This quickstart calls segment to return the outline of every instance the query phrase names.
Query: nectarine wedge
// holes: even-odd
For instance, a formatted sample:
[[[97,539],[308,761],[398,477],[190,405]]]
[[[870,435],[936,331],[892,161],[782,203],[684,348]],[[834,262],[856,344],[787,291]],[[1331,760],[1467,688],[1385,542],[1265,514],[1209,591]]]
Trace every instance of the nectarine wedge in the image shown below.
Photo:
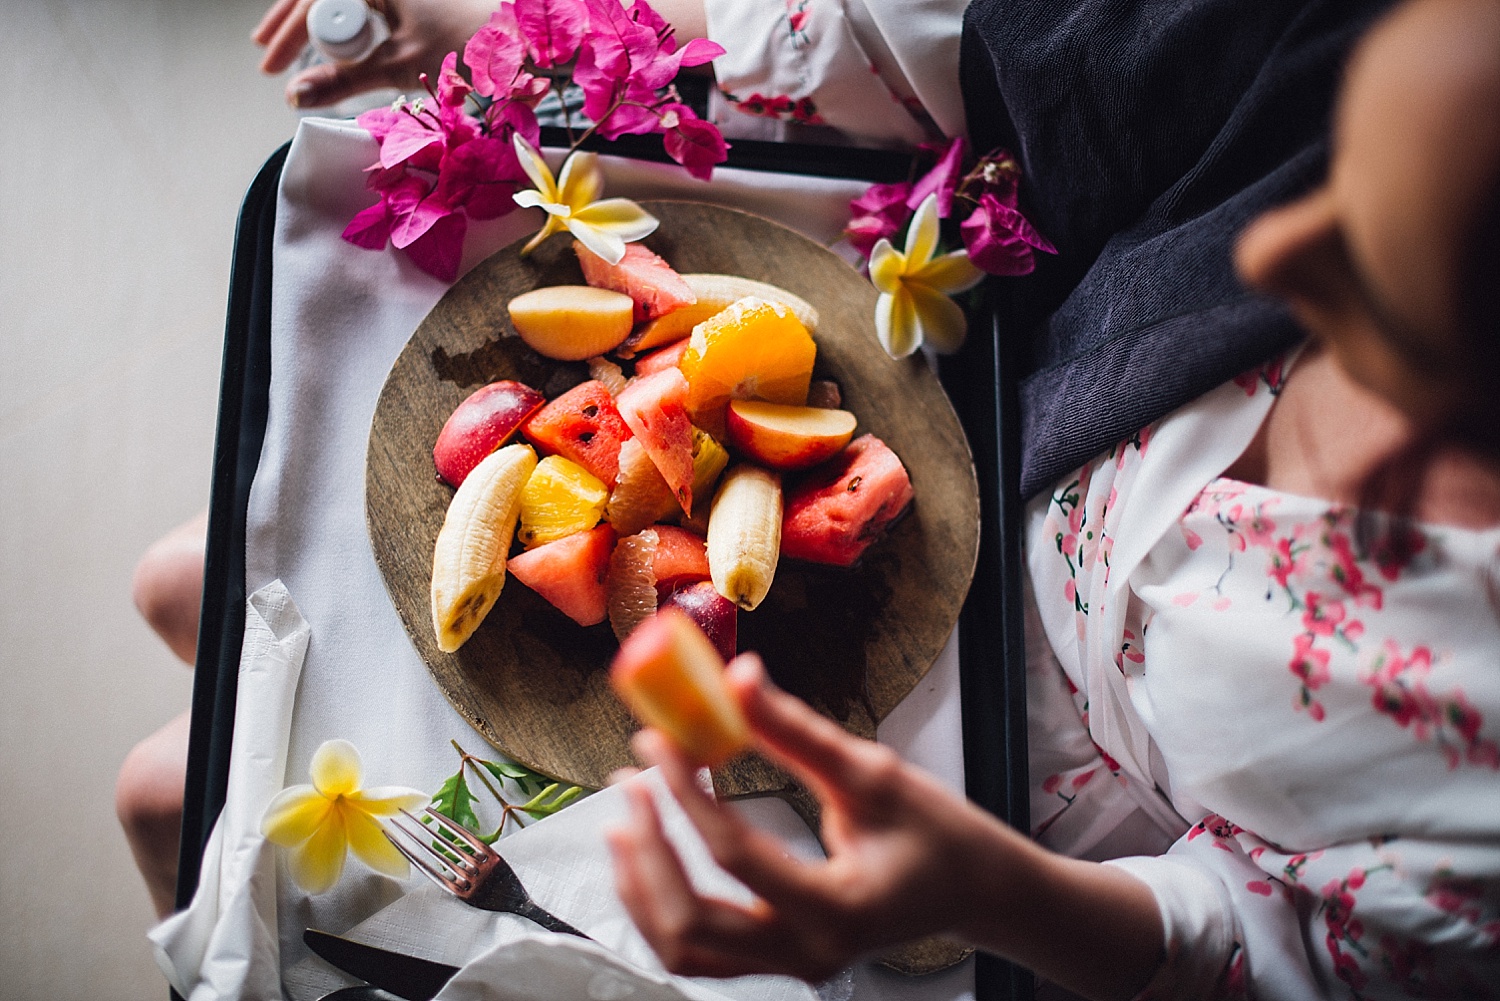
[[[601,288],[562,285],[538,288],[512,299],[507,306],[511,321],[523,341],[543,356],[564,361],[581,361],[604,353],[618,346],[630,333],[633,322],[634,300],[622,293]]]
[[[641,624],[622,645],[611,666],[610,681],[618,695],[642,722],[665,732],[696,764],[718,766],[750,747],[749,726],[723,680],[724,662],[712,642],[687,614],[675,608],[665,608]]]
[[[857,423],[856,415],[844,410],[736,400],[730,402],[726,416],[729,443],[749,458],[777,469],[802,469],[818,464],[838,453],[851,439]]]

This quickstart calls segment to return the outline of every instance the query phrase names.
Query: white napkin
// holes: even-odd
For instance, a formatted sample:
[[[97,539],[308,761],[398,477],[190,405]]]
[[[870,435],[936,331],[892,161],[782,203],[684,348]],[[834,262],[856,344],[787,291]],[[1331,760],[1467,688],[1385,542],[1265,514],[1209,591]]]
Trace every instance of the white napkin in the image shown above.
[[[252,712],[243,691],[234,746],[276,778],[269,792],[304,780],[312,754],[325,739],[347,738],[361,750],[367,784],[400,784],[434,791],[459,765],[450,738],[482,754],[482,742],[438,691],[390,603],[370,548],[364,520],[365,447],[378,393],[396,356],[447,286],[418,271],[401,253],[363,251],[338,238],[345,223],[372,200],[361,173],[378,155],[373,140],[348,122],[304,119],[284,167],[279,195],[272,281],[272,375],[268,424],[247,516],[247,588],[283,580],[315,637],[299,676],[286,677],[279,712]],[[211,941],[197,939],[198,964],[179,943],[171,954],[178,969],[223,968],[223,991],[193,997],[275,997],[278,962],[295,997],[294,976],[308,956],[300,934],[309,926],[340,934],[396,901],[413,888],[351,862],[338,887],[310,898],[285,879],[269,880],[266,854],[257,856],[256,877],[215,849],[205,860],[204,881],[239,908],[217,907],[185,922],[197,929],[217,915]],[[847,217],[847,202],[866,186],[859,182],[719,169],[711,187],[672,167],[602,157],[610,196],[703,198],[760,212],[825,241],[835,238]],[[957,658],[952,642],[922,684],[881,727],[882,738],[962,789]],[[914,981],[865,965],[856,976],[858,1001],[904,998],[939,1001],[973,995],[971,967]],[[463,270],[541,225],[534,209],[470,227]],[[796,853],[816,853],[816,841],[784,803],[767,799],[743,804],[756,821],[793,838]],[[215,837],[232,846],[256,831],[267,795],[257,801],[231,777],[231,800],[244,794],[246,808],[221,817]],[[157,931],[157,939],[175,941],[183,921],[176,918]],[[584,807],[575,803],[548,824]]]
[[[692,981],[667,975],[614,892],[613,868],[603,832],[625,820],[628,808],[621,787],[610,787],[498,841],[497,847],[537,903],[594,938],[595,942],[547,932],[525,918],[471,908],[416,875],[419,887],[344,934],[356,941],[465,968],[439,997],[448,1001],[486,997],[587,998],[557,986],[533,994],[483,993],[485,983],[507,991],[538,976],[534,963],[552,972],[535,983],[552,984],[551,976],[588,980],[597,974],[618,985],[631,984],[633,1001],[659,998],[663,1001],[815,1001],[815,995],[803,982],[787,977],[762,976]],[[749,901],[749,891],[714,863],[705,845],[654,769],[631,780],[647,784],[655,795],[666,831],[699,891],[732,900]],[[286,972],[288,995],[313,998],[341,981],[317,975],[328,967],[314,957]]]
[[[310,632],[282,582],[277,579],[248,597],[226,803],[204,851],[201,880],[190,907],[168,919],[149,932],[158,964],[174,988],[189,1001],[247,997],[268,998],[279,996],[275,861],[258,830],[267,803],[283,788],[286,744],[295,693]]]

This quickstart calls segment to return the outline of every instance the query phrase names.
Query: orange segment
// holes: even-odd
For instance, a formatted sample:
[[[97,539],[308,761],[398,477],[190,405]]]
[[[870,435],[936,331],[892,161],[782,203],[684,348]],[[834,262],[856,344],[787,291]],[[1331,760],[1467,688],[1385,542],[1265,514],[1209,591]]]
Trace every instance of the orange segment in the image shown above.
[[[687,406],[694,424],[721,440],[726,436],[725,411],[730,399],[756,399],[785,404],[805,405],[817,348],[806,328],[787,306],[747,296],[695,327],[679,366],[689,383]]]

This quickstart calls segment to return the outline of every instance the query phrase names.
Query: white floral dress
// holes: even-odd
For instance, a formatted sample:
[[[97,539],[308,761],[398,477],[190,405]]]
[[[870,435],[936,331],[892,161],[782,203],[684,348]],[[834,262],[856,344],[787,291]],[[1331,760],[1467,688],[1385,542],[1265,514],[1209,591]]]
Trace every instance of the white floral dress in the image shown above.
[[[1145,995],[1153,997],[1500,997],[1500,532],[1408,525],[1221,477],[1267,414],[1282,372],[1277,365],[1220,388],[1112,450],[1032,504],[1028,536],[1031,585],[1045,641],[1033,636],[1029,665],[1034,831],[1042,843],[1074,856],[1111,860],[1146,881],[1155,892],[1168,934],[1168,961]]]
[[[706,0],[707,35],[727,51],[713,62],[717,86],[713,117],[729,136],[781,140],[810,138],[799,126],[828,126],[863,144],[908,146],[964,133],[964,117],[958,82],[958,52],[965,0]]]

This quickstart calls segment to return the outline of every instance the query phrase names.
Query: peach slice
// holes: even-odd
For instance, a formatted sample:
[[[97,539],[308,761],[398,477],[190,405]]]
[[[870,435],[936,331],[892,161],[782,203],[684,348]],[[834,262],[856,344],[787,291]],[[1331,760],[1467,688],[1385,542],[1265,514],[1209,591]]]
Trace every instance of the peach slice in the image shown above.
[[[856,416],[849,411],[751,401],[734,400],[729,405],[726,417],[729,443],[749,458],[776,469],[801,469],[823,462],[840,451],[851,439],[857,423]]]
[[[540,287],[513,299],[507,304],[511,322],[523,340],[540,354],[557,360],[582,361],[604,353],[618,346],[630,333],[633,321],[634,301],[624,293],[587,286],[564,286]]]
[[[641,722],[664,731],[695,763],[715,766],[750,748],[750,734],[747,722],[723,680],[724,662],[712,642],[687,614],[677,608],[666,608],[646,620],[624,641],[610,668],[610,684]]]

